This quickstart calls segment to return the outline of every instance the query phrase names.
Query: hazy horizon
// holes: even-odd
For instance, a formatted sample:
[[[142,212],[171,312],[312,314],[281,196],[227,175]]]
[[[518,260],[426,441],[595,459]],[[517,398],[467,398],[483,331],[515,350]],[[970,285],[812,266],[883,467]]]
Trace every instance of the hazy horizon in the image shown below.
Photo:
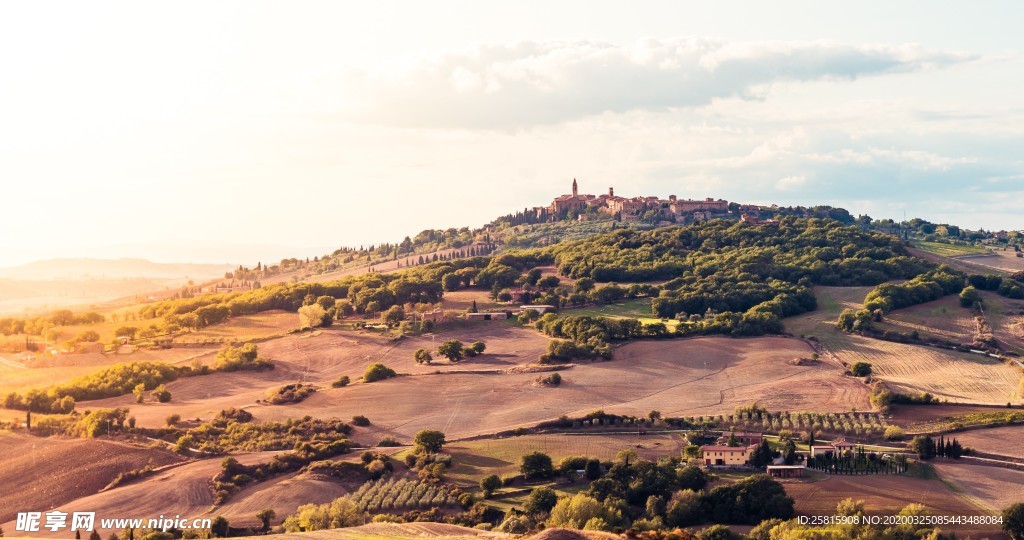
[[[578,177],[582,192],[668,196],[787,205],[831,205],[880,218],[916,217],[985,230],[1022,229],[1017,207],[1024,189],[1024,97],[1017,91],[1024,76],[1024,40],[1014,27],[1023,8],[1009,1],[972,6],[929,2],[841,4],[797,1],[769,5],[725,2],[706,5],[606,2],[492,4],[472,2],[341,4],[316,1],[299,6],[262,2],[158,5],[117,2],[0,5],[0,143],[0,175],[8,204],[0,219],[8,235],[0,267],[61,257],[137,257],[162,262],[254,264],[262,260],[321,255],[338,247],[393,242],[427,228],[477,227],[500,215],[549,202]]]

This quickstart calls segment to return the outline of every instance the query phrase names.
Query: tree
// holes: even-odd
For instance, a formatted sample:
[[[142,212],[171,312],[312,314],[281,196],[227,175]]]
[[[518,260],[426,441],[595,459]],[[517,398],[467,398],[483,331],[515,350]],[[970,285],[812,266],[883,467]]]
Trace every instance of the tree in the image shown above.
[[[363,376],[363,381],[369,383],[393,377],[394,377],[398,374],[394,370],[378,362],[370,364],[366,369]]]
[[[599,460],[595,459],[589,459],[586,463],[584,469],[584,475],[587,479],[592,481],[595,480],[601,476],[601,465]]]
[[[850,372],[853,376],[862,377],[869,376],[872,372],[872,365],[869,363],[860,361],[853,364],[850,368]]]
[[[308,329],[330,325],[330,315],[320,304],[314,303],[299,308],[298,312],[301,329]]]
[[[904,430],[898,426],[894,425],[890,425],[885,428],[883,436],[886,440],[895,441],[901,440],[904,438],[905,434]]]
[[[404,309],[400,306],[396,305],[391,307],[384,312],[383,319],[386,325],[393,327],[399,325],[404,320],[406,315]]]
[[[974,286],[969,285],[962,290],[959,295],[959,299],[962,307],[969,308],[982,301],[981,295]]]
[[[114,333],[116,337],[122,338],[126,338],[129,340],[134,340],[139,330],[135,327],[129,326],[123,326],[116,329]]]
[[[97,332],[90,330],[80,333],[75,340],[83,342],[95,342],[99,341],[99,335]]]
[[[135,397],[137,403],[143,403],[144,401],[145,392],[146,388],[144,383],[138,383],[133,389],[133,393]]]
[[[445,434],[436,430],[420,430],[415,436],[413,441],[417,451],[424,453],[439,453],[445,443]]]
[[[316,299],[316,303],[322,307],[325,311],[329,311],[330,309],[334,308],[336,304],[336,300],[333,296],[324,295],[320,296]]]
[[[276,512],[272,509],[267,508],[259,511],[256,515],[261,524],[261,530],[266,531],[270,530],[270,523],[276,516]]]
[[[788,440],[786,443],[784,452],[783,453],[784,465],[793,465],[797,461],[796,446],[794,440]]]
[[[536,515],[550,512],[558,501],[558,496],[552,489],[545,487],[540,487],[532,490],[524,503],[523,509],[528,513]]]
[[[700,496],[697,492],[691,489],[686,489],[675,493],[667,505],[666,516],[668,525],[679,527],[684,527],[700,523],[702,519],[702,514]]]
[[[1024,503],[1017,503],[1011,505],[1003,510],[1001,514],[1002,520],[1002,528],[1004,532],[1014,540],[1024,540]]]
[[[533,268],[526,273],[524,281],[527,284],[531,286],[535,286],[541,277],[542,273],[539,268]]]
[[[772,452],[768,443],[767,440],[762,440],[761,444],[751,453],[750,462],[752,466],[760,468],[771,464],[772,460]]]
[[[227,519],[222,516],[216,516],[211,523],[211,534],[216,537],[227,537],[229,530],[229,523]]]
[[[493,474],[483,478],[480,482],[480,487],[483,492],[484,498],[488,498],[503,484],[499,476]]]
[[[416,350],[414,354],[414,358],[417,363],[425,364],[429,364],[432,362],[433,358],[430,352],[427,349],[421,348]]]
[[[457,340],[447,340],[438,347],[438,353],[447,358],[452,362],[459,362],[464,356],[463,344]]]
[[[477,355],[482,354],[486,350],[486,346],[484,342],[480,341],[475,341],[477,342],[472,343],[469,348]]]
[[[549,276],[541,278],[537,283],[537,286],[543,289],[550,289],[554,288],[558,286],[560,282],[559,278],[556,276]]]
[[[367,515],[352,501],[346,497],[341,497],[331,502],[319,505],[311,504],[300,506],[294,515],[290,516],[284,520],[283,527],[288,532],[296,532],[311,531],[358,526],[366,523]]]
[[[520,469],[526,479],[541,478],[547,478],[552,476],[554,471],[553,468],[552,459],[545,453],[535,451],[522,457],[521,465]]]
[[[553,527],[562,527],[582,529],[594,519],[603,519],[606,515],[604,506],[596,499],[584,493],[579,493],[571,497],[566,497],[559,500],[552,509],[547,524]]]
[[[929,460],[935,457],[936,449],[934,441],[931,437],[925,436],[917,436],[911,441],[910,446],[911,450],[918,454],[921,460]]]
[[[166,425],[172,427],[176,425],[180,422],[181,418],[180,414],[170,414],[166,419]]]
[[[171,401],[171,393],[167,389],[165,385],[162,384],[152,391],[151,396],[157,401],[161,403],[165,403]]]
[[[576,280],[574,288],[574,291],[578,293],[586,293],[590,291],[594,288],[595,284],[593,279],[584,277]]]

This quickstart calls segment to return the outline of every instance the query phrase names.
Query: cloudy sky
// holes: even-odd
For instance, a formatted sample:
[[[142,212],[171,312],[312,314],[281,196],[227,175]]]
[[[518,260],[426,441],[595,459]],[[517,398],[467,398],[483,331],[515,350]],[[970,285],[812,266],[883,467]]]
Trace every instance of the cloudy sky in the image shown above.
[[[578,178],[583,192],[602,192],[614,185],[617,194],[724,198],[743,202],[834,205],[878,217],[915,216],[985,229],[1024,229],[1019,209],[1024,201],[1024,35],[1018,29],[1024,10],[1015,2],[632,2],[589,2],[173,2],[8,2],[0,5],[0,221],[4,237],[0,267],[50,257],[89,256],[242,263],[321,253],[336,246],[395,240],[428,227],[477,226],[502,213],[546,203]]]

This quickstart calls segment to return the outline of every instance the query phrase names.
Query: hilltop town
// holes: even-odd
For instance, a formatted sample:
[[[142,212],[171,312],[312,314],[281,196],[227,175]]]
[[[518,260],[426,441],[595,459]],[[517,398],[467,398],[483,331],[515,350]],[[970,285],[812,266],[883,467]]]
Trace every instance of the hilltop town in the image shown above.
[[[743,214],[752,215],[761,209],[755,205],[747,205],[731,204],[727,200],[708,198],[702,200],[680,199],[673,195],[664,200],[656,196],[636,197],[629,198],[615,195],[614,187],[609,187],[606,195],[580,194],[577,180],[573,178],[571,193],[556,197],[548,206],[535,208],[538,217],[560,218],[573,217],[584,220],[589,213],[598,212],[612,216],[625,221],[666,221],[684,223],[699,222],[737,212]]]

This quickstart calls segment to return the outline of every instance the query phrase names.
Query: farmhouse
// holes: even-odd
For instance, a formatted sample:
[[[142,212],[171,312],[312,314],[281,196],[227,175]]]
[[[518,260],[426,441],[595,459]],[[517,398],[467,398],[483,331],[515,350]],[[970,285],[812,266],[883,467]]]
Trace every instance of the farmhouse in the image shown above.
[[[444,311],[439,308],[432,311],[426,312],[419,314],[421,321],[427,321],[438,322],[443,319]]]
[[[749,464],[749,457],[752,451],[757,448],[757,445],[739,446],[735,447],[718,445],[706,445],[701,447],[703,457],[707,466],[741,466]]]
[[[832,443],[823,445],[815,445],[811,447],[811,456],[817,456],[833,454],[845,455],[853,452],[857,445],[841,439]]]
[[[763,439],[763,434],[758,432],[747,432],[739,431],[737,432],[723,432],[718,441],[721,444],[728,444],[729,439],[734,438],[740,445],[759,445]]]

